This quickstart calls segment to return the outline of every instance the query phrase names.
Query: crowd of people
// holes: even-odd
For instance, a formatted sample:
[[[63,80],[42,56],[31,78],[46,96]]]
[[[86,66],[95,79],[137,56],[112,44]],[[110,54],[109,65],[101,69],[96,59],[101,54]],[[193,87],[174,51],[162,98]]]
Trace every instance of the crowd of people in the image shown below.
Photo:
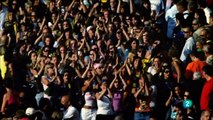
[[[211,0],[0,0],[0,103],[1,107],[0,112],[0,119],[35,120],[165,120],[208,120],[213,119],[212,111],[213,109],[213,11],[212,13],[213,4]]]

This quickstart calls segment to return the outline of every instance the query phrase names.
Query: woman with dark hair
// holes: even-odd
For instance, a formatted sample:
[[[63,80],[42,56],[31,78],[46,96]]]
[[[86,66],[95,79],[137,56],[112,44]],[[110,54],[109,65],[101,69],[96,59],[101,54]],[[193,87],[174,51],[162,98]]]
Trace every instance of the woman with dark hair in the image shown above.
[[[203,10],[204,9],[196,9],[194,14],[194,18],[197,19],[199,19],[201,26],[207,25],[205,13]]]
[[[55,88],[57,86],[61,84],[61,80],[60,80],[58,75],[57,68],[54,67],[53,64],[47,64],[45,67],[44,74],[41,78],[41,82],[44,90],[44,98],[48,98],[49,99],[53,97],[53,91]]]
[[[151,100],[149,88],[148,84],[147,80],[148,81],[146,77],[142,75],[141,75],[139,80],[138,83],[138,87],[134,88],[132,88],[133,93],[135,97],[136,101],[135,111],[134,116],[134,120],[140,120],[144,119],[148,120],[150,117],[151,110],[150,105],[150,100]]]
[[[123,99],[123,94],[127,86],[126,82],[125,81],[121,75],[120,73],[114,72],[115,76],[111,83],[109,87],[111,89],[113,97],[112,100],[113,106],[116,116],[123,117],[122,110],[123,112],[123,101],[124,97]]]
[[[143,0],[142,5],[142,11],[141,9],[142,13],[141,13],[144,18],[143,20],[146,21],[146,20],[150,20],[151,18],[150,14],[151,16],[151,4],[149,0]]]
[[[131,69],[133,78],[133,82],[135,82],[139,80],[141,75],[143,74],[143,70],[142,61],[140,58],[135,57],[133,60],[133,64]]]
[[[177,79],[177,83],[182,83],[183,81],[184,75],[183,77],[184,73],[183,74],[184,70],[183,67],[182,63],[183,64],[178,57],[179,57],[180,52],[174,45],[169,49],[168,54],[168,55],[171,59],[171,69],[173,73],[173,75],[175,79],[176,81]]]
[[[108,88],[108,84],[106,80],[103,80],[100,86],[101,90],[100,92],[96,93],[97,104],[98,110],[97,108],[97,113],[96,120],[113,120],[114,118],[114,113],[111,100],[112,100],[112,95],[110,89]]]
[[[173,34],[174,38],[180,40],[178,39],[183,38],[183,33],[181,32],[181,28],[184,23],[184,15],[182,13],[178,13],[175,15],[176,19],[176,26],[173,31]]]
[[[136,54],[137,52],[137,50],[139,46],[139,41],[135,39],[132,39],[128,42],[130,42],[130,44],[129,48],[131,53]]]
[[[173,115],[178,113],[174,113],[177,111],[174,111],[175,106],[174,108],[174,106],[182,102],[183,102],[182,94],[182,90],[181,90],[180,86],[177,85],[173,88],[172,89],[170,93],[170,95],[165,104],[165,105],[168,109],[166,117],[168,118],[166,119],[174,119],[173,116]]]
[[[1,112],[1,113],[7,115],[5,116],[9,116],[14,115],[17,108],[18,102],[18,96],[14,89],[13,90],[13,86],[12,79],[6,79],[5,81],[6,85],[5,86],[6,92],[3,97],[2,99]]]
[[[156,112],[155,110],[157,117],[157,118],[161,118],[164,119],[166,114],[168,110],[168,106],[165,105],[165,104],[167,101],[170,95],[170,92],[168,91],[172,91],[174,86],[175,81],[174,81],[171,69],[169,67],[165,67],[160,73],[155,75],[153,80],[156,80],[153,82],[155,82],[157,89],[157,95],[156,108]]]
[[[88,70],[89,70],[90,66],[90,63],[87,67],[86,71],[88,75],[87,76],[86,81],[85,79],[84,84],[81,89],[83,96],[82,96],[84,100],[85,103],[81,109],[81,120],[86,120],[91,119],[89,120],[94,120],[96,119],[97,107],[96,103],[95,92],[97,85],[95,82],[95,75],[94,71],[89,71],[90,73],[91,75],[88,74]]]

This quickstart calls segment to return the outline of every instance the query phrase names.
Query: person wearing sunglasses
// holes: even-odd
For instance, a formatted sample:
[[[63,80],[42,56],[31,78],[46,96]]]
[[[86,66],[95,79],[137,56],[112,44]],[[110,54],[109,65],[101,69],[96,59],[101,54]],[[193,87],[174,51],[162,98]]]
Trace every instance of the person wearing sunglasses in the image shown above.
[[[195,44],[195,41],[192,36],[192,28],[189,26],[185,26],[187,27],[182,28],[182,32],[184,33],[184,37],[186,40],[186,41],[181,53],[180,60],[184,63],[185,63],[186,66],[187,62],[187,61],[189,57],[189,53],[192,51]]]

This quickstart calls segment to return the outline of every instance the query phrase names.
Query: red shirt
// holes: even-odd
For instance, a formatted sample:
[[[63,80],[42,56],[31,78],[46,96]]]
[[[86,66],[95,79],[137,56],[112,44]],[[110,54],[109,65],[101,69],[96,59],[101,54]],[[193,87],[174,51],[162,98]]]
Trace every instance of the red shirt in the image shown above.
[[[201,110],[207,110],[209,108],[208,105],[210,99],[210,95],[213,90],[213,78],[212,78],[204,84],[202,91],[200,102],[200,106]]]

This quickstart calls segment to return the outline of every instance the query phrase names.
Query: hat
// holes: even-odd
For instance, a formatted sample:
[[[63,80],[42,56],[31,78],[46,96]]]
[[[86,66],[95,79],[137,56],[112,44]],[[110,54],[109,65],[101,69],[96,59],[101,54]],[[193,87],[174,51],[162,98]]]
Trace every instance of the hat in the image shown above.
[[[91,4],[87,1],[89,0],[83,0],[83,4],[86,6],[89,6]]]
[[[88,26],[86,30],[87,30],[88,33],[89,31],[90,30],[94,27],[92,26]]]
[[[26,109],[25,113],[28,117],[29,116],[33,115],[36,111],[34,108],[30,107]]]
[[[102,66],[103,65],[99,63],[95,63],[94,65],[94,69],[96,69]]]
[[[89,56],[85,56],[84,58],[88,60],[90,59]]]
[[[200,72],[194,72],[193,74],[193,78],[194,80],[198,80],[202,78],[202,76]]]
[[[208,65],[213,65],[213,55],[211,55],[207,57],[206,62]]]
[[[102,3],[106,3],[108,1],[106,0],[101,0]]]

